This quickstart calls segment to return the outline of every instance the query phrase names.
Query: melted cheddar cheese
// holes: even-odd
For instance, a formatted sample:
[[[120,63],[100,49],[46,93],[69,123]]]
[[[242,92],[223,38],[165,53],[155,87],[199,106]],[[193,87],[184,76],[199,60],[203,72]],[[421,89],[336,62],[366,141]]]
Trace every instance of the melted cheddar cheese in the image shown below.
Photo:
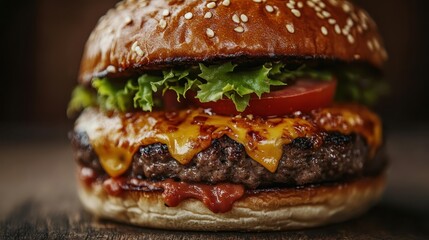
[[[102,166],[111,177],[118,177],[127,171],[131,164],[133,156],[141,146],[157,143],[166,144],[172,157],[182,164],[188,164],[196,154],[208,148],[213,140],[226,135],[244,146],[248,155],[271,172],[275,172],[277,168],[282,155],[283,145],[291,143],[294,139],[303,137],[317,139],[325,132],[339,132],[346,135],[355,133],[365,137],[373,155],[381,144],[382,135],[380,119],[373,113],[364,107],[353,105],[340,105],[313,111],[307,115],[297,114],[289,117],[268,119],[238,116],[234,117],[211,115],[200,109],[187,110],[175,112],[156,112],[150,113],[140,112],[130,113],[104,112],[94,108],[89,108],[84,111],[76,122],[75,131],[87,133],[91,143],[100,160]]]

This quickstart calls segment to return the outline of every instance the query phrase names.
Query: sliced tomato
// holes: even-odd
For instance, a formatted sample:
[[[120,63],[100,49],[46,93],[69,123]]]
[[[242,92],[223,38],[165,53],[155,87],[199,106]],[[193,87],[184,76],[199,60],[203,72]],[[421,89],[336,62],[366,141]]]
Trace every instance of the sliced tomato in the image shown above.
[[[247,108],[242,114],[252,114],[256,116],[279,116],[289,114],[297,111],[308,112],[314,109],[328,106],[333,102],[336,86],[336,80],[326,81],[320,81],[308,79],[299,79],[292,85],[285,86],[284,88],[264,94],[260,98],[255,95],[252,95]],[[233,102],[229,99],[222,99],[216,102],[201,103],[197,98],[191,97],[193,103],[202,108],[210,109],[215,113],[222,115],[236,115],[241,113],[237,111]]]
[[[162,96],[163,105],[163,110],[168,111],[176,111],[181,109],[186,108],[187,105],[185,101],[178,102],[177,99],[177,95],[174,91],[170,90],[167,90]]]

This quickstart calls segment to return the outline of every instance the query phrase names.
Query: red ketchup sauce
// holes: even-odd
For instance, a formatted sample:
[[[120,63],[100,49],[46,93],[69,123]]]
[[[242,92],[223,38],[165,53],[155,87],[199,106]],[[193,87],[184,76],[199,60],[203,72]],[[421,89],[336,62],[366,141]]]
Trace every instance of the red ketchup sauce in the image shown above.
[[[245,191],[243,185],[225,183],[213,185],[203,184],[198,183],[192,184],[181,182],[177,182],[171,179],[158,182],[151,182],[143,180],[134,179],[128,180],[124,178],[109,178],[103,182],[103,187],[107,193],[114,196],[118,196],[124,192],[127,191],[162,192],[162,194],[165,204],[170,207],[176,207],[183,201],[190,198],[199,200],[210,210],[215,213],[224,213],[230,211],[235,201],[239,200],[244,195]]]
[[[241,185],[224,183],[215,185],[199,184],[191,184],[180,182],[176,182],[170,179],[163,182],[162,185],[164,189],[163,195],[165,203],[170,207],[174,207],[180,204],[184,200],[191,198],[197,199],[204,203],[212,212],[217,213],[224,213],[230,211],[234,202],[242,197],[245,191],[243,186]]]

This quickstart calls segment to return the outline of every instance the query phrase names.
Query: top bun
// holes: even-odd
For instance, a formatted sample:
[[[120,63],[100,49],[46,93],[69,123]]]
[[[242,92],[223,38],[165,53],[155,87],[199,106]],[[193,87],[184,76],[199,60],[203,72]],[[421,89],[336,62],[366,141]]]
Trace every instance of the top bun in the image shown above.
[[[329,59],[347,62],[358,61],[368,63],[380,69],[387,56],[375,23],[364,10],[347,1],[341,0],[187,0],[128,0],[119,3],[101,19],[87,42],[82,61],[79,79],[83,84],[87,84],[95,77],[120,77],[129,76],[147,70],[153,70],[180,64],[194,64],[200,62],[231,60],[241,61],[276,59],[280,60],[291,59]]]

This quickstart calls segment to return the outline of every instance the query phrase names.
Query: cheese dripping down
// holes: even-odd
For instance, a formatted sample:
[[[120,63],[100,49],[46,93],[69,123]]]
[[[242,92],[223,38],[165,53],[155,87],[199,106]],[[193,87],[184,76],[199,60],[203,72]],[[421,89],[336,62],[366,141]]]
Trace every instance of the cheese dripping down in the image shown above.
[[[262,119],[264,118],[238,116],[234,117],[211,115],[200,109],[195,109],[172,112],[140,112],[128,113],[106,112],[93,108],[89,108],[84,111],[76,122],[75,131],[87,133],[91,144],[98,157],[103,168],[112,177],[117,177],[125,173],[131,165],[132,159],[139,147],[156,143],[166,144],[172,157],[180,163],[185,165],[191,161],[195,155],[209,147],[212,141],[226,135],[235,141],[243,145],[248,155],[271,172],[275,172],[282,156],[283,146],[290,143],[297,138],[312,138],[318,140],[323,132],[338,132],[345,135],[358,134],[364,136],[373,156],[381,144],[382,138],[381,121],[376,115],[364,107],[356,105],[337,105],[332,107],[315,110],[306,115],[298,114],[287,117]]]

